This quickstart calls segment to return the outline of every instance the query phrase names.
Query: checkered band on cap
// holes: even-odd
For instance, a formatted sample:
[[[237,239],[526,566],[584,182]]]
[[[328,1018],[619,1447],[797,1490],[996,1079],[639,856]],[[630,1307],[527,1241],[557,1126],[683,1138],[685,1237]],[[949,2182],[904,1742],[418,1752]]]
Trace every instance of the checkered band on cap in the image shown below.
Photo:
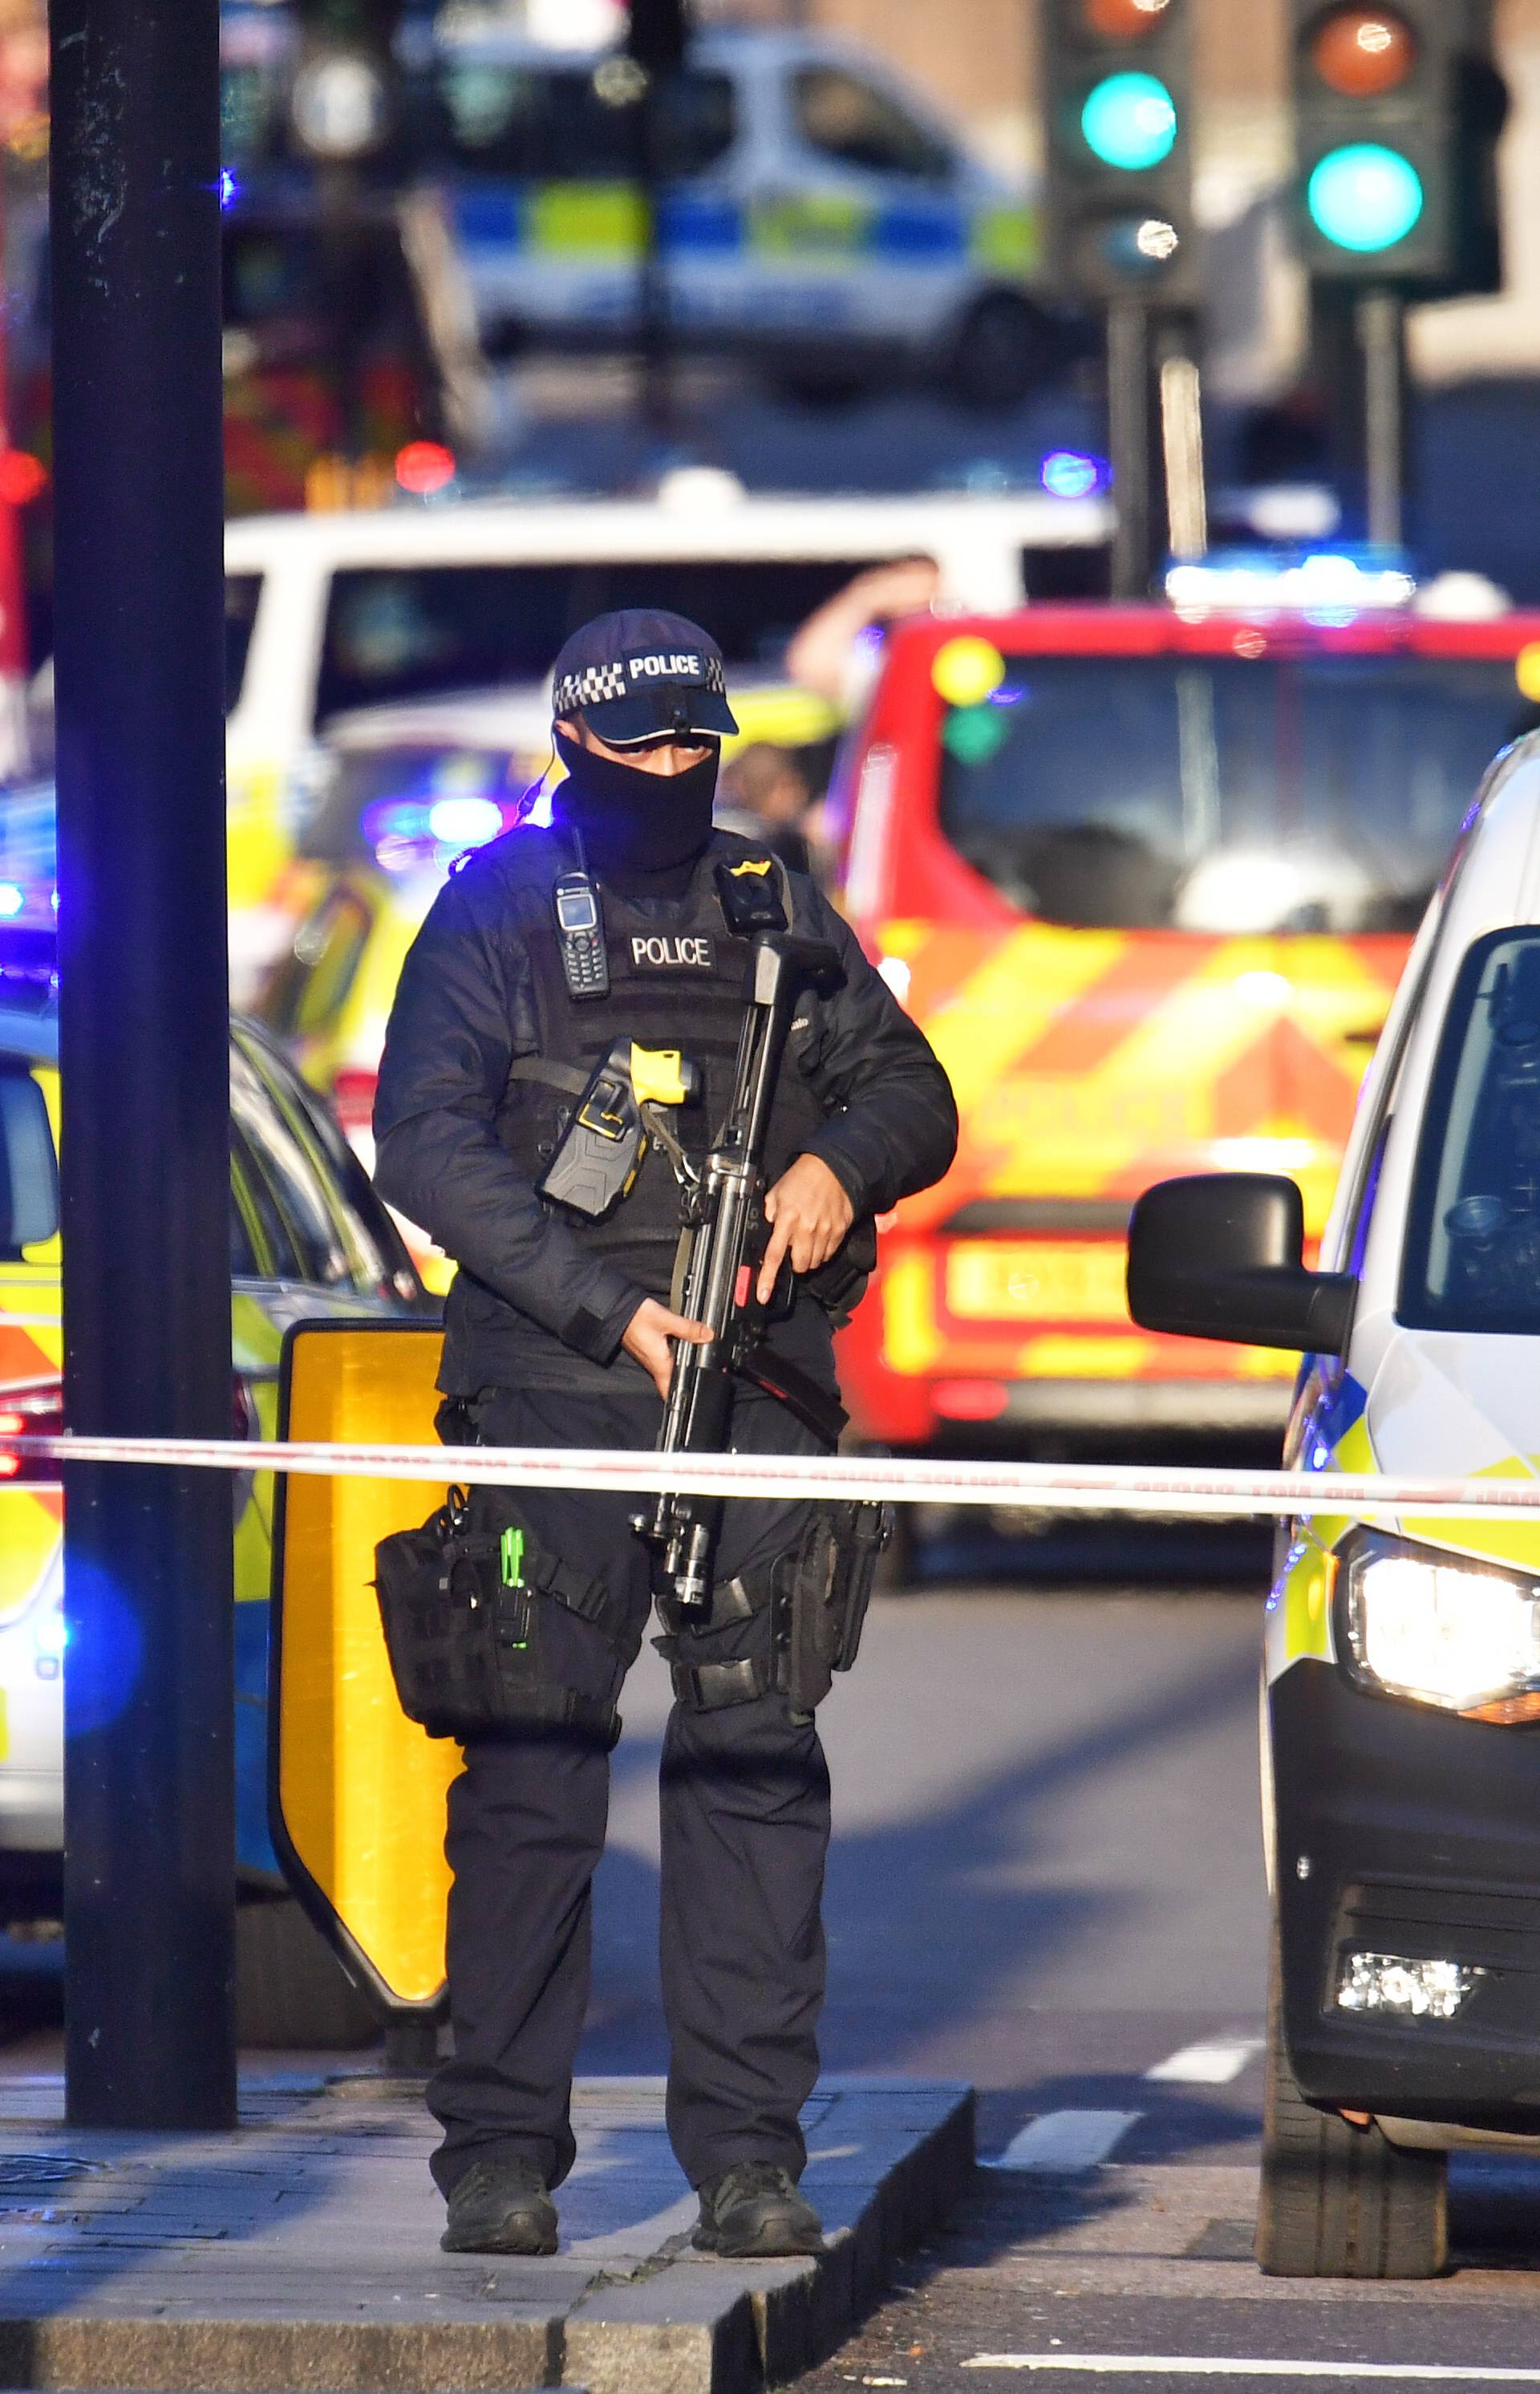
[[[613,701],[626,696],[626,683],[624,664],[616,662],[565,677],[553,687],[554,713],[562,717],[586,706]]]

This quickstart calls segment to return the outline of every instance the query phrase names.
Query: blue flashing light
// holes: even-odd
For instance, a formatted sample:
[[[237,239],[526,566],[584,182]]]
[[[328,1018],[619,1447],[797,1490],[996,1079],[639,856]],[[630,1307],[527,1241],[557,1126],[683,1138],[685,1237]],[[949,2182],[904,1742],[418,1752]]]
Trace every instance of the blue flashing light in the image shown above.
[[[1129,172],[1145,171],[1162,163],[1170,154],[1178,136],[1178,112],[1170,90],[1158,77],[1144,72],[1123,71],[1104,78],[1088,94],[1081,112],[1081,128],[1088,148],[1103,164]]]
[[[365,838],[373,844],[388,838],[399,841],[423,840],[428,835],[428,810],[420,801],[394,797],[376,801],[365,808],[362,819],[362,828]]]
[[[10,920],[20,915],[25,905],[25,892],[17,883],[3,880],[0,884],[0,919]]]
[[[1412,231],[1424,213],[1425,196],[1422,181],[1412,163],[1400,152],[1378,143],[1353,143],[1330,151],[1316,165],[1306,187],[1309,214],[1320,233],[1334,245],[1359,254],[1375,254],[1394,246]]]
[[[1103,471],[1101,462],[1091,456],[1066,451],[1055,451],[1043,460],[1040,477],[1043,487],[1047,493],[1059,499],[1076,500],[1090,495],[1100,486]]]
[[[234,173],[228,168],[221,168],[217,186],[218,201],[221,211],[229,209],[240,195],[240,185]]]
[[[480,847],[501,834],[504,823],[503,809],[497,801],[484,796],[458,795],[437,799],[428,811],[428,827],[435,840],[444,847],[460,850]]]

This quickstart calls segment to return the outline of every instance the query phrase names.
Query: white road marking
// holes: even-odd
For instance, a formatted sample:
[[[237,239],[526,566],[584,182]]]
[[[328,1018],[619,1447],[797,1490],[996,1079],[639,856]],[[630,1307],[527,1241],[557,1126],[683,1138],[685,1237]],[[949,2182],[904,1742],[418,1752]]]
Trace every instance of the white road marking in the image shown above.
[[[1145,2072],[1147,2081],[1190,2085],[1225,2085],[1234,2080],[1263,2047],[1263,2038],[1237,2036],[1203,2041],[1184,2047]]]
[[[1149,2374],[1390,2380],[1394,2381],[1540,2384],[1540,2369],[1326,2361],[1090,2354],[1040,2352],[983,2354],[963,2361],[962,2368],[1112,2374]]]
[[[1108,2159],[1123,2136],[1142,2115],[1138,2111],[1067,2111],[1040,2115],[1019,2131],[1000,2155],[981,2165],[1002,2171],[1053,2173],[1069,2173],[1091,2169]]]

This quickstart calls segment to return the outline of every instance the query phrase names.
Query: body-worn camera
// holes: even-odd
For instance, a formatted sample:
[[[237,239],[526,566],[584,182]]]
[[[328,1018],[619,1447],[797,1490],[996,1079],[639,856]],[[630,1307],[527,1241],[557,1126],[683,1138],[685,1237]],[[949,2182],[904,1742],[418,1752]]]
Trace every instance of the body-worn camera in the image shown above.
[[[703,1085],[699,1067],[676,1049],[650,1050],[628,1039],[616,1040],[593,1072],[568,1122],[550,1164],[537,1184],[538,1193],[594,1221],[602,1219],[630,1192],[652,1138],[646,1109],[659,1105],[677,1106],[698,1101]]]

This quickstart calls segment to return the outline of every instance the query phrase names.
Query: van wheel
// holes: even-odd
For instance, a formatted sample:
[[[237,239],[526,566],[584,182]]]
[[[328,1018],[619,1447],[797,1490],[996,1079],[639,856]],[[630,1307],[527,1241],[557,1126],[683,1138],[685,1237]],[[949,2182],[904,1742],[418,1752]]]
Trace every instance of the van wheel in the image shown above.
[[[1321,2112],[1304,2100],[1296,2084],[1283,2045],[1279,1966],[1275,1940],[1270,1998],[1260,2192],[1255,2254],[1264,2274],[1282,2277],[1415,2280],[1441,2275],[1447,2261],[1447,2160],[1442,2153],[1408,2152],[1391,2145],[1376,2125],[1355,2129],[1335,2112]]]
[[[262,2048],[356,2049],[378,2038],[381,2025],[372,2004],[348,1979],[332,1950],[293,1897],[250,1901],[237,1914],[237,2032],[240,2045]]]

